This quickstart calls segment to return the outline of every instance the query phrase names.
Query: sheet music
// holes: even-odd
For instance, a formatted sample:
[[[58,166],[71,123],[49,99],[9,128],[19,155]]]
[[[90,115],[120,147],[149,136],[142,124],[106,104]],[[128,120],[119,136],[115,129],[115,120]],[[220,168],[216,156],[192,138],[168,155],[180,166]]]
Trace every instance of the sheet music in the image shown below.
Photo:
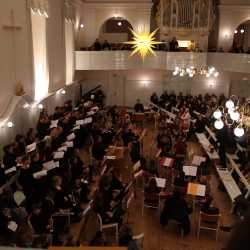
[[[183,170],[186,176],[194,176],[194,178],[197,174],[197,167],[195,166],[183,166]]]
[[[59,167],[59,162],[58,161],[54,162],[56,161],[50,161],[43,164],[43,170],[47,170],[48,171],[53,169]]]
[[[193,195],[196,196],[205,196],[206,186],[204,185],[193,183],[189,183],[188,186],[187,194]]]
[[[50,166],[47,170],[48,171],[52,170],[59,167],[60,166],[58,161],[54,162],[54,164]]]
[[[87,117],[89,118],[85,118],[83,121],[84,126],[86,124],[92,123],[93,119],[92,117]]]
[[[206,159],[207,158],[203,157],[200,156],[194,155],[192,163],[192,165],[199,166],[200,166],[201,163],[206,161]]]
[[[26,152],[29,153],[35,150],[36,150],[36,142],[35,142],[31,144],[26,146]]]
[[[159,178],[155,177],[156,183],[157,183],[157,187],[164,188],[165,188],[166,184],[166,179],[162,178]]]
[[[68,147],[73,147],[73,141],[68,141],[63,144]]]
[[[94,111],[90,111],[86,113],[88,114],[86,115],[90,116],[95,114],[95,112]]]
[[[6,176],[8,174],[16,171],[16,167],[15,166],[10,168],[6,170],[4,171],[6,172],[4,172]]]
[[[47,175],[47,170],[41,170],[41,171],[34,173],[33,176],[35,179],[38,179]]]
[[[205,196],[206,186],[204,185],[200,185],[199,183],[197,190],[197,195],[200,196]]]
[[[174,159],[170,158],[166,157],[164,161],[163,166],[170,167],[173,160]]]
[[[57,127],[58,123],[58,120],[52,120],[51,123],[50,128],[54,128]]]
[[[76,134],[72,133],[71,134],[67,136],[67,140],[70,141],[74,140],[75,139],[75,135]]]
[[[83,125],[84,124],[84,120],[77,120],[75,124],[78,126],[79,125]]]
[[[73,130],[73,131],[78,130],[80,129],[80,125],[78,125],[74,127]]]
[[[67,146],[63,146],[59,148],[58,147],[58,151],[62,151],[66,152],[68,148]]]
[[[104,155],[105,159],[112,160],[116,159],[116,156],[112,155],[108,155],[110,156],[105,156]]]
[[[54,165],[54,161],[52,161],[54,160],[43,163],[43,168],[46,169]]]
[[[54,159],[62,159],[64,156],[64,152],[62,151],[58,151],[60,152],[55,152],[54,157]]]
[[[139,177],[143,174],[143,170],[140,170],[140,171],[134,174],[134,177],[135,179]]]

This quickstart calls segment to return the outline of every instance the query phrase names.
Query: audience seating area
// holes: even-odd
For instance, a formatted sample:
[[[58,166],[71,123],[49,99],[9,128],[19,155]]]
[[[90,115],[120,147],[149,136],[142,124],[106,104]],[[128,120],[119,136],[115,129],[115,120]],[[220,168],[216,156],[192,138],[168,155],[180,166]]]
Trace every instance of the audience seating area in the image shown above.
[[[237,142],[233,152],[231,148],[221,152],[219,135],[213,131],[211,117],[207,115],[216,107],[215,96],[186,96],[163,93],[160,99],[152,98],[149,106],[145,107],[140,103],[136,103],[134,109],[126,109],[122,107],[105,107],[102,90],[98,88],[86,94],[75,104],[68,101],[61,107],[56,107],[54,114],[49,115],[45,108],[41,112],[36,131],[30,130],[26,136],[17,135],[14,142],[4,147],[3,167],[0,173],[1,180],[0,199],[1,244],[7,246],[47,248],[49,246],[125,246],[130,250],[143,250],[145,231],[135,235],[133,231],[136,210],[140,211],[138,216],[146,221],[148,211],[154,211],[159,223],[167,233],[173,223],[177,227],[183,239],[194,230],[198,238],[206,230],[215,231],[215,240],[218,240],[223,215],[213,200],[210,179],[215,173],[234,206],[232,212],[238,213],[238,198],[249,200],[250,186],[249,179],[246,177],[248,166],[244,167],[239,153],[247,150]],[[200,154],[195,153],[189,144],[194,144],[202,150]],[[198,217],[197,224],[193,229],[191,216]],[[239,214],[244,217],[242,209]]]

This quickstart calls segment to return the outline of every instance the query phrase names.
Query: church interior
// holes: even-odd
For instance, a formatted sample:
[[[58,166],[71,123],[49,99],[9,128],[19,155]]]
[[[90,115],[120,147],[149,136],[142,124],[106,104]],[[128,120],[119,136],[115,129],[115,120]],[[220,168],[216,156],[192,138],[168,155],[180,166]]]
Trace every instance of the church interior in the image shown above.
[[[250,0],[4,0],[0,0],[0,250],[30,249],[49,250],[204,250],[250,250]]]

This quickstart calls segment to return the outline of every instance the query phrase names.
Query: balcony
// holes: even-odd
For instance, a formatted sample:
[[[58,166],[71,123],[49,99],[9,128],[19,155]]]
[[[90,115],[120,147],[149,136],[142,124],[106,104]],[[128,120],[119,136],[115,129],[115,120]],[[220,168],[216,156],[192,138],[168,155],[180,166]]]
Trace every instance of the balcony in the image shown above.
[[[75,55],[76,59],[76,70],[118,70],[141,69],[173,70],[177,66],[187,67],[188,66],[199,66],[212,65],[221,71],[226,71],[242,73],[250,73],[250,54],[215,53],[203,53],[181,52],[171,52],[157,51],[156,54],[158,56],[151,56],[146,58],[144,62],[137,56],[130,57],[130,51],[76,51]]]

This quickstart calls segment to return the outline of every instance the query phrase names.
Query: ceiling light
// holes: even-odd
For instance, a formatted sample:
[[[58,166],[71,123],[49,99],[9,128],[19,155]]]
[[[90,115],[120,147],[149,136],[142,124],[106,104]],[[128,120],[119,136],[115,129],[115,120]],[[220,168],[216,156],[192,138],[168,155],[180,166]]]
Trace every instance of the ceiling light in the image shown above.
[[[239,112],[231,112],[230,114],[230,118],[234,121],[238,121],[240,119],[240,115]]]
[[[81,23],[80,26],[80,28],[84,28],[84,24]]]
[[[218,77],[219,76],[219,72],[217,70],[214,74],[215,77]]]
[[[63,89],[62,91],[61,89],[61,94],[65,95],[66,93],[67,92]]]
[[[234,102],[232,100],[228,100],[225,105],[226,105],[227,108],[230,109],[234,108]]]
[[[12,128],[14,126],[13,122],[10,121],[7,123],[7,127]]]
[[[242,29],[239,31],[243,34],[245,31],[246,30]]]
[[[220,119],[222,115],[221,111],[220,110],[216,110],[213,114],[214,118],[216,119]]]
[[[234,33],[237,34],[238,32],[238,30],[235,30]]]
[[[220,120],[216,120],[218,121],[215,121],[214,125],[217,130],[218,128],[218,130],[223,128],[224,127],[224,123]]]
[[[118,22],[117,24],[118,26],[122,26],[122,22]]]
[[[238,127],[234,129],[234,132],[235,136],[240,137],[244,135],[244,129],[239,127]]]

